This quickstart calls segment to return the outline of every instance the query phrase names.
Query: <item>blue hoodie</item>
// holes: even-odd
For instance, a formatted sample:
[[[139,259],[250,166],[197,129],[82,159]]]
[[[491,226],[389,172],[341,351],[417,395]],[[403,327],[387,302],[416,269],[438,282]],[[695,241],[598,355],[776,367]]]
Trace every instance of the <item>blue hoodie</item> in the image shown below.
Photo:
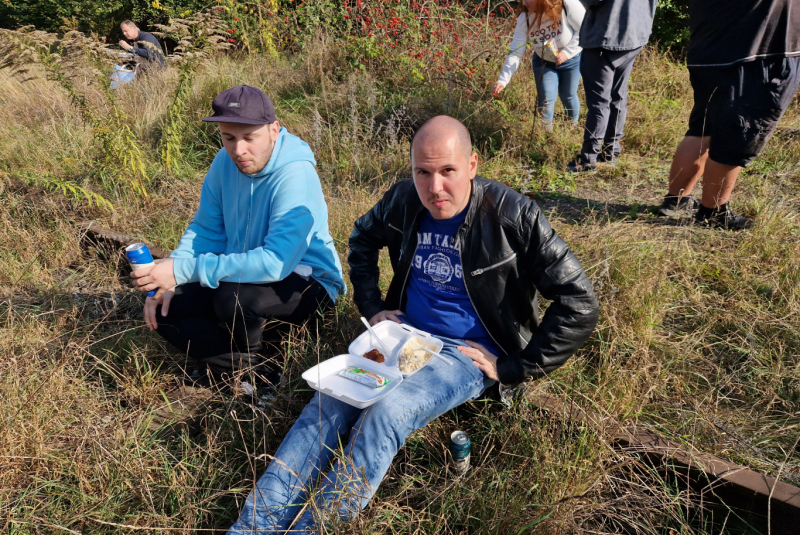
[[[346,291],[341,265],[327,226],[327,207],[316,171],[313,153],[307,144],[281,127],[270,159],[262,170],[252,175],[241,173],[223,148],[217,154],[204,180],[199,207],[178,246],[169,256],[174,259],[174,273],[177,285],[198,281],[204,287],[217,288],[220,282],[255,283],[268,283],[282,280],[295,270],[301,274],[306,271],[326,289],[332,300]]]

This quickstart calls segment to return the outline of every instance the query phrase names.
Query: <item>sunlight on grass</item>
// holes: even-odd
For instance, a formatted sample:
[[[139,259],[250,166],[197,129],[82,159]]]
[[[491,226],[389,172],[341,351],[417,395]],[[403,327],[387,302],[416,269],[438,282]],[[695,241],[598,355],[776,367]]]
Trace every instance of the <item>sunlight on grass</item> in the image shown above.
[[[174,247],[197,207],[203,175],[220,146],[214,125],[200,123],[217,91],[239,83],[257,85],[273,96],[280,121],[312,146],[328,201],[331,233],[346,270],[347,241],[355,219],[367,211],[388,187],[408,174],[408,136],[428,117],[449,110],[471,129],[484,175],[536,197],[556,229],[584,264],[601,302],[601,322],[589,343],[560,370],[532,386],[510,410],[492,398],[471,402],[412,435],[396,459],[370,508],[352,523],[330,527],[330,533],[480,533],[493,534],[617,532],[717,534],[724,519],[700,508],[675,480],[644,460],[613,449],[613,425],[641,425],[672,439],[774,476],[786,460],[781,479],[800,485],[800,457],[792,449],[800,423],[800,233],[797,215],[800,172],[800,115],[795,101],[763,155],[744,173],[733,200],[759,223],[750,233],[734,234],[665,223],[648,212],[665,192],[667,165],[684,129],[692,97],[685,67],[649,49],[638,59],[631,82],[631,103],[622,160],[583,177],[562,172],[580,144],[582,132],[557,116],[552,134],[532,119],[536,92],[529,68],[522,68],[500,102],[493,103],[476,80],[458,86],[444,78],[402,87],[358,68],[322,35],[309,44],[313,52],[266,57],[220,56],[200,64],[181,100],[179,161],[163,164],[158,147],[179,76],[173,72],[157,73],[119,91],[117,103],[142,149],[149,197],[135,193],[116,177],[91,126],[57,84],[42,77],[25,82],[0,70],[0,225],[0,428],[0,525],[9,533],[115,533],[132,529],[156,533],[205,532],[230,526],[250,489],[311,394],[299,374],[318,361],[342,353],[361,328],[349,293],[333,311],[273,345],[275,359],[283,362],[286,381],[273,402],[260,406],[214,385],[200,401],[178,388],[191,364],[143,327],[140,296],[129,291],[127,268],[117,251],[102,246],[82,248],[76,223],[88,219],[168,249]],[[471,472],[459,480],[448,466],[446,439],[455,427],[469,432],[473,444]],[[113,210],[54,192],[23,178],[25,173],[59,178],[112,200]],[[564,420],[530,403],[531,395],[546,393],[575,403],[595,418],[590,425]],[[92,105],[107,112],[108,103],[87,79],[82,89]],[[391,275],[388,257],[381,256],[382,282],[386,287]],[[503,48],[494,43],[487,52],[498,69]]]

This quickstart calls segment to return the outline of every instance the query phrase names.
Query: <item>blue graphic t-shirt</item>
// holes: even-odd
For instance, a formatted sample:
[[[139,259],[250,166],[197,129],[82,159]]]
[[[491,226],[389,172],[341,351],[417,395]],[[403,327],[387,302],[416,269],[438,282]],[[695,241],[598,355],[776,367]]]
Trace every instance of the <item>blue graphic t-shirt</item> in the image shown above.
[[[460,251],[454,247],[453,240],[466,216],[467,208],[451,219],[437,220],[427,212],[420,225],[417,247],[412,265],[407,295],[406,315],[409,322],[415,327],[433,334],[453,338],[471,340],[482,344],[497,356],[501,354],[480,321],[466,291],[464,283]]]

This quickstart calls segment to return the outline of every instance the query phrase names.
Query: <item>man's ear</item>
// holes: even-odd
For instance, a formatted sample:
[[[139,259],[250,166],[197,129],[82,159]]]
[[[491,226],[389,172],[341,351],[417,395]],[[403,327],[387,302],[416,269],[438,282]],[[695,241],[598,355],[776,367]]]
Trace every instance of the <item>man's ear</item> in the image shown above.
[[[275,121],[275,122],[270,125],[271,132],[273,136],[273,137],[277,137],[279,134],[280,129],[280,125],[278,120]]]
[[[478,156],[477,152],[473,152],[470,157],[469,164],[469,172],[470,180],[474,178],[477,174],[478,160]]]

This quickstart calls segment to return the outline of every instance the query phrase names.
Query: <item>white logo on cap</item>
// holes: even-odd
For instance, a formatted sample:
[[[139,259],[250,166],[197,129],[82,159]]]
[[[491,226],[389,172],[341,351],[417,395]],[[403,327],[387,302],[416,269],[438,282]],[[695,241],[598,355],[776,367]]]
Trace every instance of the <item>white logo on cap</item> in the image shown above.
[[[228,105],[228,107],[236,108],[240,108],[241,106],[239,102],[230,102]]]

